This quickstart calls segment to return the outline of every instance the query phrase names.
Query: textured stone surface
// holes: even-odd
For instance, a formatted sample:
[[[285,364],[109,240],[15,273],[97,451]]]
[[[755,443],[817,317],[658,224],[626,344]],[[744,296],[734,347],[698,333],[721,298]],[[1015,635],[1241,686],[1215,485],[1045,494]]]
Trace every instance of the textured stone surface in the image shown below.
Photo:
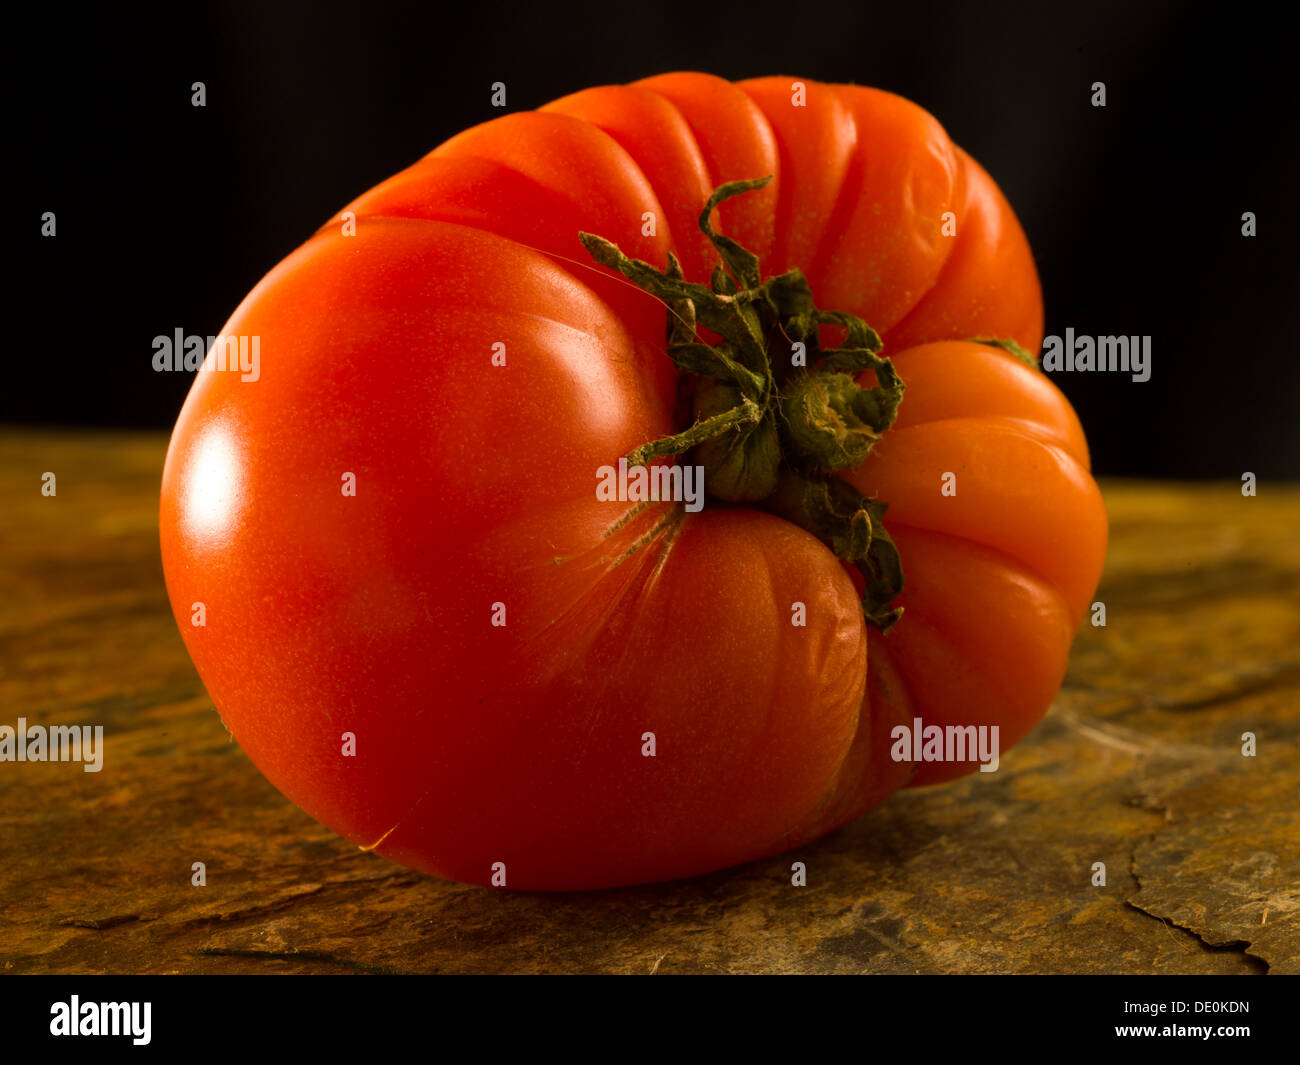
[[[1082,627],[1066,682],[1047,720],[991,774],[897,796],[850,827],[798,853],[685,882],[584,895],[544,896],[466,887],[412,874],[335,836],[280,797],[228,738],[188,660],[168,609],[157,552],[156,503],[165,438],[157,435],[0,434],[0,724],[104,724],[105,771],[94,775],[67,764],[0,764],[0,967],[11,972],[1164,972],[1300,972],[1300,549],[1300,488],[1261,484],[1259,498],[1243,499],[1237,485],[1104,484],[1114,530],[1103,587],[1107,627]],[[58,472],[58,497],[40,497],[40,474]],[[792,861],[807,863],[808,887],[790,886]],[[192,862],[207,863],[207,887],[190,886]],[[1243,732],[1256,733],[1258,756],[1241,756]],[[1093,862],[1106,863],[1107,886],[1091,886]]]

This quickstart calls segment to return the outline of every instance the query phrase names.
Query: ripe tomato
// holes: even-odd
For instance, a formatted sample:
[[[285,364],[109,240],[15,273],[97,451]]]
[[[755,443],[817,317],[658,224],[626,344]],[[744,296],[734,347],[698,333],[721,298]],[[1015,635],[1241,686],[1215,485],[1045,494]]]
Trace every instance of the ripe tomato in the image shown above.
[[[1099,579],[1107,528],[1079,421],[1054,385],[1008,351],[967,338],[1006,338],[1036,352],[1043,328],[1039,283],[1024,233],[994,182],[920,107],[879,89],[767,78],[735,83],[692,72],[586,91],[467,130],[357,200],[273,270],[237,308],[222,337],[260,337],[261,376],[199,372],[175,429],[163,477],[160,536],[168,591],[189,652],[227,727],[267,777],[308,813],[369,850],[445,878],[531,889],[594,888],[685,876],[784,851],[841,826],[907,783],[933,783],[971,771],[977,764],[894,759],[891,735],[900,724],[999,726],[1004,751],[1045,713],[1061,681],[1071,640]],[[896,419],[861,462],[835,472],[837,485],[883,503],[905,577],[901,619],[886,635],[865,623],[861,576],[816,535],[761,505],[609,502],[596,498],[597,471],[642,445],[683,430],[679,370],[665,354],[665,303],[591,258],[578,233],[597,234],[660,271],[675,253],[686,282],[708,283],[720,254],[695,221],[717,185],[768,175],[774,180],[721,202],[712,224],[758,256],[764,280],[801,268],[817,304],[869,322],[907,390]],[[863,388],[885,376],[863,369]]]

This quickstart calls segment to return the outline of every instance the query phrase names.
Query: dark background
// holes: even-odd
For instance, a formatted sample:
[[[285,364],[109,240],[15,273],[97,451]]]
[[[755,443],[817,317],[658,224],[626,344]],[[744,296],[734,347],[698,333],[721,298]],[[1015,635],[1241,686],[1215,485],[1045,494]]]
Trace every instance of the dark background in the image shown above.
[[[528,4],[200,5],[178,9],[45,10],[8,29],[8,168],[17,188],[9,207],[8,381],[0,391],[0,422],[169,427],[180,409],[189,377],[152,372],[152,337],[175,331],[215,335],[248,289],[345,203],[467,126],[491,119],[490,85],[507,83],[509,110],[529,109],[581,87],[694,68],[733,79],[774,73],[874,85],[906,95],[928,109],[996,178],[1022,219],[1043,276],[1048,333],[1152,334],[1152,377],[1141,384],[1120,373],[1054,375],[1081,415],[1099,473],[1179,477],[1300,476],[1296,239],[1298,65],[1289,24],[1243,4],[1221,6],[1209,21],[1167,4],[1091,3],[1078,7],[852,2],[767,4],[725,0],[657,7],[620,3]],[[40,214],[57,212],[58,237],[40,237]],[[1258,237],[1241,237],[1241,213],[1257,214]],[[1092,82],[1107,83],[1107,107],[1090,106]],[[207,86],[207,107],[190,106],[192,82]]]

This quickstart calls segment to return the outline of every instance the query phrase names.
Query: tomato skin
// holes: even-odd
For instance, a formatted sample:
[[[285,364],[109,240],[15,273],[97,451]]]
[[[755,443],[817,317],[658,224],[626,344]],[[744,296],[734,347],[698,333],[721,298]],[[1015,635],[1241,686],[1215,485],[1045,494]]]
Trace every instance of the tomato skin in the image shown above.
[[[160,519],[165,577],[182,636],[224,722],[265,775],[304,810],[365,848],[438,876],[480,882],[540,890],[588,889],[686,876],[785,851],[848,822],[904,784],[934,783],[975,770],[975,764],[895,761],[889,734],[900,723],[999,725],[1003,753],[1043,715],[1060,684],[1071,639],[1098,581],[1107,531],[1081,428],[1060,391],[1005,352],[961,338],[1000,335],[1036,351],[1042,340],[1041,294],[1027,242],[998,188],[920,107],[880,90],[806,82],[806,108],[790,107],[790,78],[739,82],[684,72],[584,92],[468,130],[353,202],[355,237],[333,221],[271,272],[234,312],[222,335],[260,337],[260,379],[200,372],[180,415],[164,469]],[[765,276],[802,267],[820,305],[859,315],[879,329],[908,389],[897,424],[847,481],[890,504],[887,524],[904,560],[906,616],[887,637],[866,628],[851,577],[825,546],[795,526],[753,508],[645,506],[596,499],[596,469],[675,429],[676,372],[665,355],[663,305],[588,259],[577,232],[598,233],[653,265],[676,253],[689,279],[706,280],[714,259],[694,220],[716,184],[769,173],[772,184],[720,206],[713,224],[759,254]],[[956,472],[957,495],[940,494],[942,473]],[[941,233],[946,211],[957,215],[957,237]],[[193,603],[204,603],[206,625],[191,625]]]

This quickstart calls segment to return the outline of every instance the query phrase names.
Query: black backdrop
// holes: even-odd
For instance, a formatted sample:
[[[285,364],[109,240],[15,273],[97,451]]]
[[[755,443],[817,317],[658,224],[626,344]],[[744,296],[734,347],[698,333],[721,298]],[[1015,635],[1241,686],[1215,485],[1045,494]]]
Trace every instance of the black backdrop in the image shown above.
[[[8,169],[17,186],[9,206],[8,382],[0,391],[0,422],[170,427],[188,387],[184,375],[153,373],[151,339],[176,330],[213,335],[256,281],[347,201],[467,126],[495,117],[489,86],[506,82],[510,110],[527,109],[579,88],[677,69],[704,70],[731,78],[774,73],[875,85],[906,95],[928,109],[998,180],[1025,225],[1044,282],[1048,333],[1151,334],[1152,379],[1136,384],[1123,374],[1065,374],[1054,377],[1081,413],[1099,473],[1179,477],[1299,476],[1296,221],[1297,58],[1280,17],[1233,3],[1205,22],[1175,5],[1099,2],[1060,11],[1055,3],[1020,6],[844,0],[779,4],[716,0],[687,5],[504,3],[489,1],[447,9],[427,4],[106,6],[97,13],[49,8],[8,29]],[[43,211],[57,214],[57,237],[39,235]],[[1242,211],[1257,214],[1258,236],[1241,236]],[[190,85],[206,83],[207,107],[191,107]],[[1106,83],[1107,107],[1090,106],[1094,81]]]

